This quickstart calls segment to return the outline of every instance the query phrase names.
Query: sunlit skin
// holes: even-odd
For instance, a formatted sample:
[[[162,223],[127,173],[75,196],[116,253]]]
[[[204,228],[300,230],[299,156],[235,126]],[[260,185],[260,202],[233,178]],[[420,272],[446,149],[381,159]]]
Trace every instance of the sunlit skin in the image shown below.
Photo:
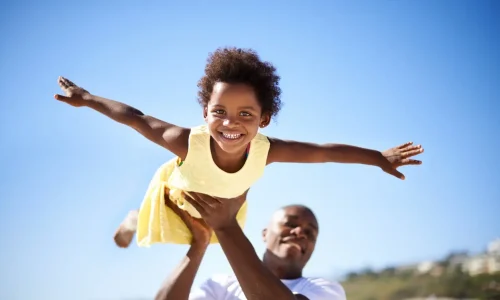
[[[274,214],[267,228],[263,230],[263,239],[266,244],[266,252],[263,258],[264,265],[275,274],[278,278],[285,279],[294,279],[302,276],[302,270],[309,260],[314,250],[319,231],[316,217],[308,208],[298,205],[285,207]]]
[[[205,119],[210,128],[211,137],[213,141],[211,149],[214,162],[224,171],[232,173],[238,171],[243,166],[245,158],[245,148],[256,134],[259,128],[265,127],[269,124],[270,116],[267,112],[263,113],[254,89],[250,85],[218,82],[215,83],[208,102],[203,111]],[[280,139],[268,137],[271,145],[267,157],[267,164],[278,162],[283,163],[324,163],[329,162],[365,164],[379,167],[385,172],[401,179],[405,179],[404,175],[396,169],[402,166],[411,165],[420,165],[422,161],[411,158],[424,152],[423,148],[410,142],[394,147],[382,152],[375,150],[341,144],[321,144]],[[190,129],[166,122],[143,113],[137,109],[123,103],[94,95],[65,78],[59,76],[58,83],[67,96],[55,95],[55,99],[77,107],[87,106],[101,113],[118,122],[133,128],[147,138],[168,150],[183,160],[187,157]]]
[[[186,200],[197,209],[202,217],[202,221],[194,221],[185,211],[176,211],[193,233],[193,241],[188,252],[177,268],[169,276],[158,292],[156,299],[188,299],[193,282],[209,243],[211,232],[215,234],[241,288],[247,299],[257,300],[266,299],[301,300],[315,300],[298,293],[293,293],[281,280],[288,279],[292,280],[302,278],[302,271],[313,253],[318,235],[318,223],[316,217],[310,209],[301,205],[290,205],[282,208],[274,213],[268,225],[263,231],[263,240],[266,245],[266,251],[262,260],[257,255],[254,248],[238,224],[236,217],[237,212],[245,200],[245,197],[238,197],[229,201],[193,192]],[[345,293],[341,286],[331,283],[326,290],[318,293],[327,293],[335,299],[345,299]],[[319,290],[324,287],[315,287]]]
[[[246,159],[246,149],[256,135],[259,129],[269,125],[272,111],[262,111],[261,99],[257,97],[257,92],[253,86],[241,83],[216,82],[211,90],[209,100],[203,108],[203,116],[207,124],[211,138],[210,147],[213,161],[221,170],[230,173],[238,172],[244,166]],[[361,164],[377,166],[387,173],[400,179],[406,178],[397,168],[404,166],[419,165],[423,162],[412,158],[424,152],[423,148],[410,142],[391,148],[385,151],[380,151],[342,144],[320,144],[267,137],[270,143],[266,164],[277,163],[324,163],[328,162]],[[123,103],[91,94],[64,77],[59,77],[57,82],[66,95],[54,95],[55,99],[75,107],[88,107],[105,115],[115,121],[128,126],[132,128],[149,140],[165,148],[184,161],[188,153],[190,129],[166,122],[146,114],[135,108]],[[128,247],[133,238],[133,229],[121,224],[115,236],[115,240],[120,247]]]
[[[212,139],[211,148],[213,160],[219,167],[227,172],[236,172],[244,165],[246,148],[258,132],[259,128],[264,128],[269,124],[270,118],[268,114],[263,114],[261,106],[253,88],[244,84],[231,84],[219,82],[215,84],[210,100],[203,111],[203,116],[207,124]]]

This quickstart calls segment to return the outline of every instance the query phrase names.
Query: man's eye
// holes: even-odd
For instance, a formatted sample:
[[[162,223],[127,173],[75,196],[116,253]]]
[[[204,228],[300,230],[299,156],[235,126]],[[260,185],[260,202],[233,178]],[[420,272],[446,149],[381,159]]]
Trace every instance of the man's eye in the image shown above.
[[[298,226],[294,224],[289,222],[286,222],[284,225],[287,227],[293,228]]]

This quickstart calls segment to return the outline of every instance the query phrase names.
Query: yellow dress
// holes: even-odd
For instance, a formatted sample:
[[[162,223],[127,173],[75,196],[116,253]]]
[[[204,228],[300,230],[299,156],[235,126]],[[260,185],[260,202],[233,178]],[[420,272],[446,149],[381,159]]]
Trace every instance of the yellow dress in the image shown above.
[[[241,195],[262,176],[265,168],[270,144],[266,136],[259,133],[251,142],[247,159],[243,167],[235,173],[228,173],[220,169],[213,161],[210,148],[210,135],[206,125],[191,128],[187,157],[180,165],[180,158],[175,158],[162,165],[156,172],[149,185],[139,211],[137,227],[137,242],[140,247],[148,247],[156,243],[190,244],[191,240],[191,233],[179,216],[165,205],[165,187],[170,190],[169,198],[181,209],[185,210],[192,216],[197,218],[201,217],[194,207],[183,198],[182,191],[191,192],[196,192],[223,198],[234,198]],[[246,200],[237,215],[237,220],[240,226],[244,227],[247,211],[247,203]],[[218,243],[214,234],[211,239],[211,243]]]

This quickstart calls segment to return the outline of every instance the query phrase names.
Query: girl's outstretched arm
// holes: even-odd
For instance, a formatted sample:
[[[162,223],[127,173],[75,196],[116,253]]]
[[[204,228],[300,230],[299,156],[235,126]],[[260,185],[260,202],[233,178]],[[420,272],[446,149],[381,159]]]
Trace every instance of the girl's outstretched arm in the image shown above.
[[[414,146],[412,142],[407,143],[382,152],[374,150],[353,146],[341,144],[319,144],[282,140],[274,138],[269,138],[271,144],[267,161],[268,164],[276,162],[301,163],[324,163],[328,162],[345,163],[353,163],[377,166],[381,168],[386,172],[403,180],[405,176],[397,170],[398,167],[406,165],[419,165],[423,162],[409,158],[424,152],[420,145]]]
[[[187,154],[188,141],[190,129],[177,126],[144,114],[137,109],[126,104],[97,96],[91,94],[87,91],[65,78],[59,76],[58,82],[66,96],[59,95],[55,94],[55,99],[62,101],[76,107],[86,106],[91,108],[118,122],[133,128],[148,139],[165,148],[184,160]]]

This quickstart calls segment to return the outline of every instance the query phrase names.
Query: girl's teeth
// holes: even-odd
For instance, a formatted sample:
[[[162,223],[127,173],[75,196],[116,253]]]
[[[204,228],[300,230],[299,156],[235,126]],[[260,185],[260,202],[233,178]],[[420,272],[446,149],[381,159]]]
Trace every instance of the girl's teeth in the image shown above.
[[[232,139],[236,139],[240,137],[242,135],[240,134],[227,134],[223,133],[223,135],[225,138]]]

